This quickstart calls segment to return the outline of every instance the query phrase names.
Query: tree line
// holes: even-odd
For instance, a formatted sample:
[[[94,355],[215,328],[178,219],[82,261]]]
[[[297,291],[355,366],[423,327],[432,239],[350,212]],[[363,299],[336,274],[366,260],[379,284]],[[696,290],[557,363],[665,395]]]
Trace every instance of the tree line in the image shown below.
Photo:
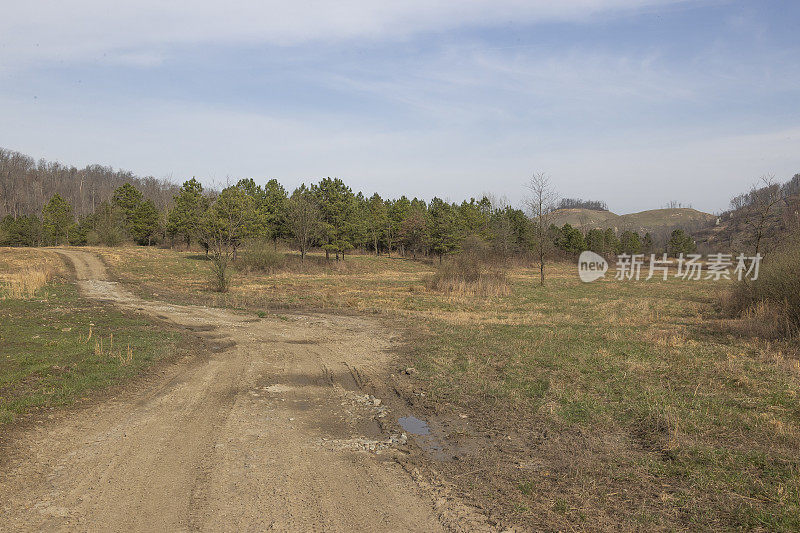
[[[205,190],[200,182],[193,178],[182,184],[165,209],[161,209],[132,183],[125,183],[116,189],[89,214],[79,215],[71,202],[58,193],[53,194],[41,210],[41,218],[34,214],[15,217],[9,214],[0,221],[0,244],[18,246],[103,244],[112,246],[130,240],[141,245],[200,246],[217,255],[228,249],[233,257],[246,239],[255,238],[273,241],[292,240],[303,258],[312,247],[322,249],[328,258],[341,259],[354,250],[391,255],[441,257],[458,251],[466,237],[475,236],[489,243],[495,254],[504,257],[528,253],[535,248],[537,239],[547,240],[548,253],[554,250],[574,255],[588,249],[606,255],[624,253],[649,253],[658,251],[651,235],[625,231],[619,235],[612,229],[592,229],[585,233],[569,224],[547,227],[541,237],[537,234],[537,217],[529,217],[521,210],[494,202],[487,197],[454,204],[435,197],[429,202],[415,198],[384,199],[377,193],[370,196],[355,192],[339,178],[328,178],[296,188],[290,195],[275,178],[259,185],[252,179],[243,179],[219,192]],[[671,236],[666,252],[689,252],[694,242],[680,229]]]
[[[82,217],[96,212],[101,204],[110,200],[115,190],[126,183],[132,184],[161,211],[167,208],[179,187],[169,180],[136,176],[131,172],[95,164],[80,168],[42,159],[37,161],[26,155],[0,147],[0,218],[10,215],[16,218],[26,215],[39,214],[51,197],[57,194],[70,203],[76,217]]]

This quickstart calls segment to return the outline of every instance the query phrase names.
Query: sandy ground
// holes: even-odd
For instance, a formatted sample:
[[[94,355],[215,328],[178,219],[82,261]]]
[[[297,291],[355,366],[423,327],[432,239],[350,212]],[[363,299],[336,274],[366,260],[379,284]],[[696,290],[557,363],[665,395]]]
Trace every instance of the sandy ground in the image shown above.
[[[80,289],[88,296],[189,328],[208,339],[213,353],[168,367],[163,376],[85,409],[76,409],[23,431],[15,438],[0,474],[0,530],[174,531],[187,530],[236,531],[433,531],[477,528],[476,522],[460,527],[427,490],[413,480],[394,458],[399,435],[383,430],[378,422],[391,415],[383,404],[378,406],[361,390],[365,381],[388,372],[392,335],[377,323],[364,318],[332,316],[299,316],[258,319],[231,311],[140,300],[110,279],[101,261],[90,253],[74,250],[59,250],[74,266]]]

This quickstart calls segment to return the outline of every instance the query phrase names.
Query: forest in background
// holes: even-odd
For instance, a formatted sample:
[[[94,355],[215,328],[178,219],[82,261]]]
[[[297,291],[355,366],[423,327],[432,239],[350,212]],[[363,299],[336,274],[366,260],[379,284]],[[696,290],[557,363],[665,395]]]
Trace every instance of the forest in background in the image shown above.
[[[262,185],[247,178],[221,190],[206,190],[194,177],[180,186],[171,182],[93,164],[82,169],[44,160],[36,161],[23,154],[0,148],[0,245],[24,245],[93,244],[116,245],[130,240],[142,245],[201,245],[208,251],[236,250],[248,239],[291,242],[303,256],[314,247],[337,259],[355,250],[415,257],[445,256],[459,251],[467,238],[479,239],[497,256],[524,255],[539,247],[537,241],[546,240],[548,253],[573,255],[587,249],[606,255],[625,253],[692,253],[698,245],[694,235],[677,227],[666,237],[596,228],[587,231],[565,224],[559,227],[549,224],[544,211],[538,217],[533,209],[529,213],[485,196],[454,204],[435,197],[430,202],[405,196],[393,200],[354,191],[339,178],[326,178],[288,192],[275,178]],[[721,215],[721,229],[709,229],[700,241],[758,249],[792,228],[797,216],[800,174],[783,184],[768,180],[732,200],[730,209]],[[545,211],[582,207],[607,211],[605,202],[576,199],[559,199],[551,191]]]

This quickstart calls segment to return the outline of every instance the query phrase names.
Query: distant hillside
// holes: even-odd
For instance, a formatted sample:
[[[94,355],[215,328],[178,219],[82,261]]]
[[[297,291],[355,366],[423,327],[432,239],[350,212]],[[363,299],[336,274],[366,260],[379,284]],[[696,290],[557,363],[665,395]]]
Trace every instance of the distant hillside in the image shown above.
[[[699,247],[708,250],[724,250],[738,252],[767,252],[790,239],[796,239],[800,233],[800,174],[796,174],[789,180],[783,184],[773,179],[764,179],[752,187],[750,191],[734,197],[731,202],[731,208],[720,215],[719,223],[694,233]]]
[[[689,208],[671,208],[644,211],[630,214],[620,215],[611,212],[585,209],[561,209],[554,212],[554,223],[560,226],[566,223],[583,230],[612,228],[619,232],[627,230],[643,233],[662,234],[675,228],[679,227],[686,230],[695,230],[713,225],[716,221],[716,216]]]

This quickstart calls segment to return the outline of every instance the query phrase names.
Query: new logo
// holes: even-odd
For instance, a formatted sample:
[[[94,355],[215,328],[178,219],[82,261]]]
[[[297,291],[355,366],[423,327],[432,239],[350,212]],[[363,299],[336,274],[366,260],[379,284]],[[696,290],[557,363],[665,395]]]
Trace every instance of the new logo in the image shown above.
[[[578,262],[578,271],[581,281],[588,283],[596,280],[604,276],[608,269],[608,264],[605,258],[594,252],[590,251],[585,251],[580,254]]]

